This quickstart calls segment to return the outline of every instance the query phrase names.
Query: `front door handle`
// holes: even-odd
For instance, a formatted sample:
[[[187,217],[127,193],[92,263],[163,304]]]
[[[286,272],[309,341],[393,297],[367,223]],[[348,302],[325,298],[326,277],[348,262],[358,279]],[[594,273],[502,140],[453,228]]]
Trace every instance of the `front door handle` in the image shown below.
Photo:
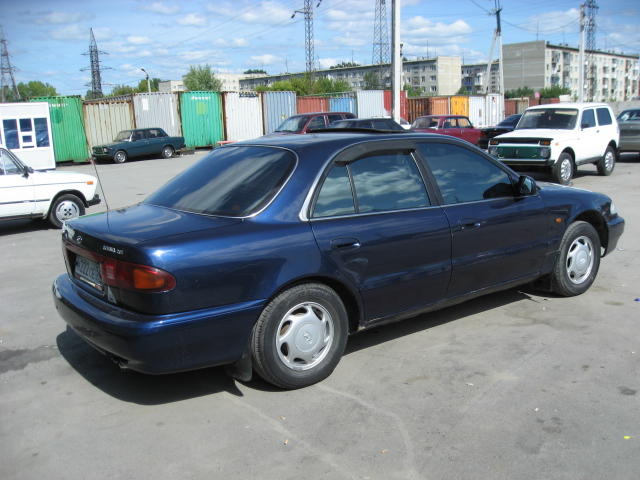
[[[361,246],[360,241],[356,238],[349,237],[347,238],[338,238],[331,240],[330,245],[332,249],[338,249],[343,250],[359,248]]]
[[[482,222],[477,220],[470,220],[466,219],[464,220],[460,220],[459,222],[459,226],[461,230],[467,230],[480,228],[482,226]]]

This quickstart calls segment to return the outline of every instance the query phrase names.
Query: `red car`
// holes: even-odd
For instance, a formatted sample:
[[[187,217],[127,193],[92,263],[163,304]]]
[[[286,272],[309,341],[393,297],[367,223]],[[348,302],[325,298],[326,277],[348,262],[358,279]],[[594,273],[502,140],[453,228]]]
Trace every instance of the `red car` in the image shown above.
[[[418,132],[435,133],[453,136],[467,141],[475,145],[477,145],[481,135],[481,130],[474,127],[466,116],[452,115],[430,115],[416,118],[412,125],[412,130]]]
[[[274,134],[304,134],[311,130],[324,129],[332,122],[356,117],[353,113],[347,112],[317,112],[315,113],[308,113],[295,115],[288,118],[274,131]]]

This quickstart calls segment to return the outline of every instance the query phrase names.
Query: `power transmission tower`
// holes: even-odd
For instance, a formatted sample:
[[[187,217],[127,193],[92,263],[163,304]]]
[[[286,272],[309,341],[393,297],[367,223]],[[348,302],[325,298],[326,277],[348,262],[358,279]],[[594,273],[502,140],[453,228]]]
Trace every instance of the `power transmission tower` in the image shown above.
[[[384,65],[390,64],[390,47],[386,4],[386,0],[376,0],[373,43],[372,60],[372,64],[379,64],[378,77],[378,82],[381,87],[385,87],[384,76]]]
[[[588,82],[588,101],[594,101],[597,89],[597,77],[596,72],[597,68],[595,63],[596,37],[596,18],[598,7],[595,0],[586,0],[584,4],[585,10],[585,31],[586,43],[585,47],[587,55],[586,62],[587,62]]]
[[[307,73],[312,74],[316,70],[315,63],[314,43],[313,20],[313,0],[305,0],[303,10],[295,10],[291,17],[293,19],[297,13],[304,14],[305,24],[305,41],[306,63],[306,69]],[[316,6],[317,9],[320,5],[322,0],[319,0]]]
[[[501,14],[502,8],[500,4],[500,0],[494,0],[495,4],[495,9],[489,13],[496,16],[496,29],[495,29],[491,46],[487,66],[486,73],[483,84],[483,92],[488,93],[490,84],[491,68],[493,61],[493,51],[496,44],[498,44],[499,68],[499,89],[498,93],[504,94],[504,85],[503,62],[502,46],[501,23]]]
[[[11,96],[14,101],[20,100],[20,94],[17,88],[14,75],[15,68],[11,64],[7,46],[7,42],[2,27],[0,27],[1,60],[0,63],[0,100],[4,103],[9,97],[7,94],[9,90],[11,92]]]
[[[91,98],[103,98],[101,74],[101,63],[99,57],[100,54],[106,54],[108,53],[98,49],[92,28],[90,30],[90,44],[88,52],[83,53],[83,55],[88,55],[90,59],[90,66],[81,69],[81,71],[91,71],[91,82],[85,85],[90,87],[91,94]]]

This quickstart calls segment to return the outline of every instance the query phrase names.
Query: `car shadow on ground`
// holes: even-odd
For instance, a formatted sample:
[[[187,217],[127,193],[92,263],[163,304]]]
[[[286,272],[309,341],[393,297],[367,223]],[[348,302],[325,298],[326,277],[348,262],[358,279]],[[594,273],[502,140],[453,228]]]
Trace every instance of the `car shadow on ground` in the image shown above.
[[[224,391],[237,396],[242,396],[233,379],[226,375],[221,367],[203,369],[189,372],[163,375],[147,375],[127,370],[123,371],[106,357],[87,344],[72,329],[68,329],[57,336],[56,340],[59,352],[69,364],[73,368],[90,383],[109,395],[119,400],[144,405],[159,405],[217,393]]]
[[[29,232],[49,230],[53,230],[54,228],[47,220],[39,218],[37,219],[27,219],[3,220],[0,224],[0,235],[20,234]]]

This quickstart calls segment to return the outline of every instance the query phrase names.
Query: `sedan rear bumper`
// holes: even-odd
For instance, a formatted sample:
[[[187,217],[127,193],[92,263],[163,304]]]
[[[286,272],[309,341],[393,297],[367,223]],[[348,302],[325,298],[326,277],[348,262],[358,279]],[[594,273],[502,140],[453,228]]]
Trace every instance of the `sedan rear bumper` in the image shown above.
[[[232,363],[240,358],[246,348],[251,330],[263,307],[264,301],[256,301],[227,306],[168,315],[146,315],[124,310],[93,297],[74,284],[67,274],[62,274],[53,283],[53,296],[56,309],[69,326],[90,345],[115,360],[120,366],[144,373],[155,374],[170,373]]]

